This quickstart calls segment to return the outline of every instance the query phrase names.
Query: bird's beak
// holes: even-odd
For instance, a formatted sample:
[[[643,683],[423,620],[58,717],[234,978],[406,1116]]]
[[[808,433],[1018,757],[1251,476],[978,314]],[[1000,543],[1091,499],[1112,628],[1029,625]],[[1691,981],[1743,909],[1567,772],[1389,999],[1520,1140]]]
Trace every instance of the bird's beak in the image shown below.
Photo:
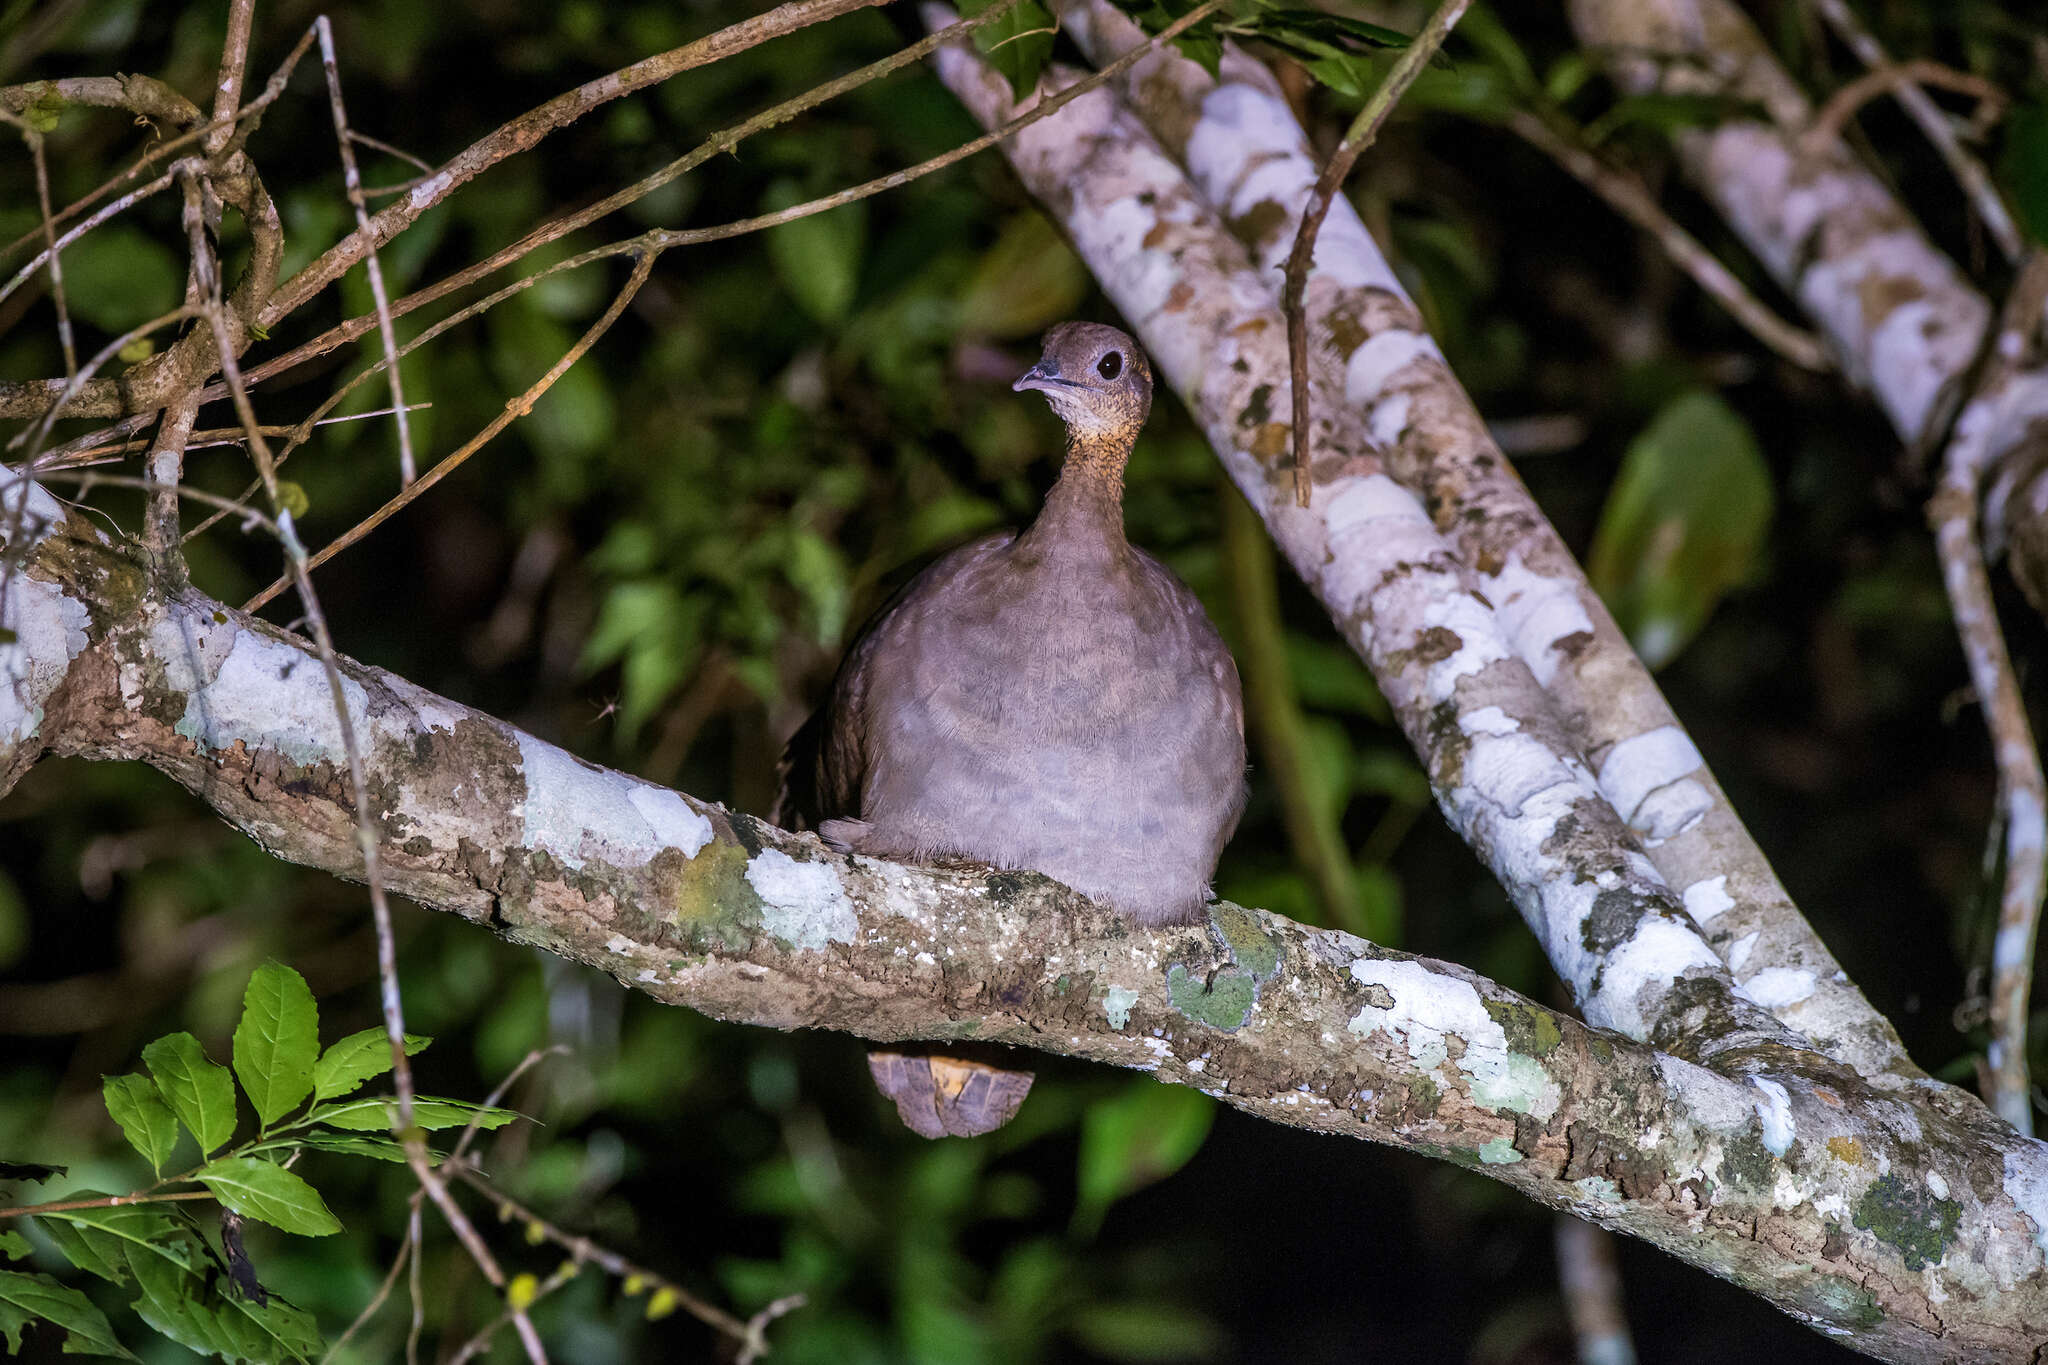
[[[1073,381],[1045,372],[1041,364],[1035,364],[1013,383],[1012,388],[1014,392],[1022,392],[1032,390],[1049,391],[1058,387],[1076,387]]]

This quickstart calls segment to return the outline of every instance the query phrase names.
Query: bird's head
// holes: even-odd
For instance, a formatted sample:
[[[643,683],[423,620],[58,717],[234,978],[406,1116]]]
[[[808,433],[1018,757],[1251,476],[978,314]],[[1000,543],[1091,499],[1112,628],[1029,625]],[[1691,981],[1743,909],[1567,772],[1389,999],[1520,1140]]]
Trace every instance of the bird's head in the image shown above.
[[[1053,327],[1045,336],[1039,361],[1013,383],[1013,391],[1041,390],[1077,441],[1112,440],[1129,447],[1147,418],[1151,403],[1152,375],[1146,356],[1131,337],[1116,328],[1096,323],[1070,322]]]

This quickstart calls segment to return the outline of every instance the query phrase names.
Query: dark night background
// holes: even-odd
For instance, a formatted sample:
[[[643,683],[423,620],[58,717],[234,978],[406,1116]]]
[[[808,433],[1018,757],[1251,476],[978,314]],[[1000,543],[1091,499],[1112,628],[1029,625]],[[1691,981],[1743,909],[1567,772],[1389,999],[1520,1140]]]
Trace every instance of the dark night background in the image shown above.
[[[485,1164],[527,1203],[745,1314],[793,1290],[812,1300],[773,1329],[774,1361],[1570,1361],[1547,1213],[1477,1175],[1405,1153],[1278,1128],[1138,1078],[1038,1057],[1039,1085],[1016,1125],[989,1139],[931,1144],[902,1131],[869,1086],[856,1039],[719,1025],[405,904],[398,908],[409,1025],[438,1039],[418,1063],[424,1090],[479,1099],[532,1047],[567,1044],[508,1100],[538,1120],[491,1136]],[[1007,391],[1052,321],[1115,316],[994,153],[778,233],[668,253],[628,314],[532,414],[316,579],[342,650],[606,763],[765,815],[779,741],[821,694],[848,631],[910,567],[975,532],[1028,518],[1054,473],[1058,426],[1037,398]],[[1463,379],[1574,549],[1638,529],[1601,522],[1625,457],[1663,489],[1652,509],[1722,555],[1730,585],[1654,581],[1651,596],[1706,619],[1660,673],[1673,703],[1802,909],[1927,1069],[1968,1084],[1985,1038],[1974,1011],[1990,936],[1984,853],[1994,782],[1920,509],[1928,486],[1867,399],[1772,358],[1671,268],[1657,249],[1539,155],[1439,92],[1398,116],[1351,186]],[[0,807],[0,1158],[70,1163],[73,1183],[127,1190],[145,1178],[101,1106],[99,1084],[159,1033],[189,1028],[221,1058],[251,969],[276,957],[313,983],[329,1037],[376,1023],[372,939],[362,890],[274,862],[160,775],[137,767],[46,761]],[[1256,736],[1252,806],[1219,874],[1219,893],[1463,963],[1542,999],[1564,998],[1525,927],[1442,819],[1364,672],[1284,570],[1278,609],[1317,802],[1343,832],[1353,896],[1334,905],[1301,870]],[[332,10],[354,123],[433,162],[561,90],[753,12],[742,4],[388,0]],[[421,287],[680,154],[723,125],[900,46],[904,16],[867,10],[608,105],[474,183],[382,253],[395,292]],[[916,68],[775,130],[534,259],[538,265],[652,225],[711,225],[821,194],[937,153],[978,131],[928,72]],[[568,347],[625,278],[608,262],[557,277],[415,354],[404,374],[424,463],[453,450]],[[0,4],[0,80],[143,71],[202,99],[219,53],[225,4]],[[1184,411],[1161,401],[1130,471],[1129,529],[1192,583],[1242,651],[1242,582],[1262,553],[1225,547],[1226,486]],[[249,1230],[264,1280],[338,1332],[376,1287],[403,1227],[404,1170],[314,1153],[302,1166],[348,1227],[327,1240]],[[1645,1361],[1850,1359],[1768,1306],[1642,1246],[1621,1246],[1629,1319]],[[174,197],[159,197],[64,256],[83,351],[176,303],[185,269]],[[1923,6],[1889,1],[1860,8],[1895,51],[1981,71],[2039,118],[2048,78],[2039,18],[2026,3]],[[288,227],[288,274],[348,229],[316,56],[250,144]],[[651,1324],[613,1282],[588,1272],[537,1314],[560,1360],[712,1359],[713,1336],[682,1315]],[[327,428],[286,467],[308,496],[308,543],[336,537],[397,489],[389,418]],[[1858,133],[1939,242],[1996,296],[2007,280],[1937,163],[1889,103],[1865,112]],[[1676,175],[1662,128],[1625,120],[1606,146],[1777,309],[1795,314]],[[144,145],[126,114],[71,110],[48,144],[57,203],[91,189]],[[61,375],[52,304],[40,281],[0,305],[0,379]],[[473,1267],[429,1217],[428,1293],[444,1347],[496,1311]],[[1793,70],[1824,95],[1860,70],[1789,0],[1749,7]],[[190,547],[199,586],[240,602],[276,573],[275,548],[227,523]],[[264,421],[294,422],[375,352],[374,337],[257,390]],[[1540,73],[1571,57],[1561,6],[1503,6],[1501,20]],[[272,355],[370,303],[360,270],[257,346]],[[37,223],[30,159],[13,140],[0,155],[0,241]],[[317,12],[286,0],[258,7],[252,90]],[[1711,460],[1656,419],[1695,393],[1718,396]],[[246,455],[227,445],[194,455],[191,480],[230,496],[248,479]],[[2023,680],[2041,659],[2041,619],[2013,592],[2001,601]],[[544,1274],[560,1259],[477,1208],[507,1263]],[[1732,519],[1718,481],[1762,474],[1775,510]],[[363,1361],[401,1351],[402,1303],[361,1337]],[[122,1338],[154,1362],[188,1358],[116,1311]],[[1319,135],[1332,139],[1351,106],[1325,91],[1308,95]],[[1615,103],[1597,78],[1566,101],[1582,123]],[[133,532],[136,500],[104,489],[92,501]],[[364,152],[372,185],[415,174],[395,158]],[[1483,73],[1495,59],[1454,38],[1451,70]],[[30,53],[23,39],[49,9],[69,13]],[[1360,12],[1412,30],[1414,5]],[[1625,562],[1635,588],[1671,567]],[[403,319],[412,336],[446,305]]]

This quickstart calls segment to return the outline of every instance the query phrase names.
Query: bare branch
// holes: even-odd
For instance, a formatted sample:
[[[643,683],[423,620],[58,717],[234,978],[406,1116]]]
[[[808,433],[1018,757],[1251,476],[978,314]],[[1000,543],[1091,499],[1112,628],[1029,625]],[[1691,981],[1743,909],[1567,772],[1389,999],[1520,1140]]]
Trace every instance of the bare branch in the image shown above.
[[[2012,214],[1981,161],[1964,147],[1949,117],[1926,94],[1912,77],[1887,87],[1941,157],[1964,190],[1969,202],[2008,260],[2017,263],[2023,242]],[[1815,7],[1845,45],[1871,70],[1871,77],[1908,68],[1894,65],[1877,38],[1864,26],[1845,0],[1814,0]],[[1993,108],[2002,109],[2007,102],[2003,91],[1988,83],[1966,90]],[[1828,102],[1831,107],[1845,96],[1847,87]],[[1949,73],[1972,80],[1966,73]]]
[[[363,256],[386,360],[398,438],[401,486],[410,485],[417,476],[397,355],[397,341],[379,257],[373,248]],[[343,166],[345,191],[361,233],[367,238],[370,234],[367,206],[355,157],[343,98],[330,24],[326,15],[317,15],[315,22],[339,150]]]
[[[1307,328],[1304,292],[1317,238],[1332,203],[1359,156],[1376,141],[1377,134],[1411,84],[1440,49],[1471,0],[1443,0],[1348,127],[1309,195],[1286,267],[1282,306],[1287,324],[1293,424],[1294,491],[1297,507],[1310,507],[1312,481],[1308,461],[1311,423]]]
[[[2030,255],[2008,301],[1980,389],[1960,416],[1943,464],[1941,483],[1927,507],[1957,628],[1990,735],[1999,781],[1998,818],[2004,829],[2005,872],[1993,952],[1989,1100],[2003,1117],[2023,1133],[2033,1133],[2033,1104],[2027,1054],[2030,991],[2038,926],[2048,863],[2048,784],[1997,616],[1978,530],[1990,434],[1999,426],[1997,410],[2038,333],[2048,297],[2048,252]]]
[[[1505,125],[1526,142],[1545,153],[1631,223],[1651,235],[1678,266],[1759,341],[1790,362],[1816,372],[1835,368],[1819,338],[1784,321],[1742,284],[1726,266],[1664,211],[1654,195],[1636,177],[1606,161],[1586,146],[1554,130],[1539,116],[1517,109]]]

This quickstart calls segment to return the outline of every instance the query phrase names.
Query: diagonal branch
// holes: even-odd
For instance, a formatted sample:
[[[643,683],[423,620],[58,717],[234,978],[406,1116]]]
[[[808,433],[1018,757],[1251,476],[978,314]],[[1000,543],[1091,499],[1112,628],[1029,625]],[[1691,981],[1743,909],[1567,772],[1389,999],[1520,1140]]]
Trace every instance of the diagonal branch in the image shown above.
[[[1340,198],[1321,234],[1306,296],[1311,325],[1311,380],[1328,394],[1318,411],[1354,413],[1378,442],[1393,476],[1421,497],[1499,614],[1508,643],[1561,711],[1570,745],[1589,763],[1607,800],[1643,841],[1643,853],[1674,889],[1739,982],[1785,1022],[1867,1075],[1918,1076],[1891,1027],[1854,988],[1792,902],[1651,677],[1492,437],[1356,212]],[[1193,62],[1164,52],[1139,63],[1124,86],[1133,105],[1187,165],[1200,197],[1216,207],[1270,283],[1284,262],[1318,167],[1273,73],[1232,46],[1225,46],[1219,81]],[[1061,11],[1068,29],[1097,63],[1141,40],[1136,26],[1106,4],[1067,0]]]

